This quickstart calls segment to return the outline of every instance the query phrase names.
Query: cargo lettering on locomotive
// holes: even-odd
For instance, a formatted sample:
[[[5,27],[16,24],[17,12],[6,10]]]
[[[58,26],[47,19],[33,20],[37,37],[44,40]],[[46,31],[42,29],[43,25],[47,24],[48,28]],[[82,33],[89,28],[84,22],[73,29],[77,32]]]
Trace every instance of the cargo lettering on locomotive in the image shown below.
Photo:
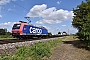
[[[35,33],[42,34],[42,30],[38,28],[36,28],[30,27],[30,33]]]

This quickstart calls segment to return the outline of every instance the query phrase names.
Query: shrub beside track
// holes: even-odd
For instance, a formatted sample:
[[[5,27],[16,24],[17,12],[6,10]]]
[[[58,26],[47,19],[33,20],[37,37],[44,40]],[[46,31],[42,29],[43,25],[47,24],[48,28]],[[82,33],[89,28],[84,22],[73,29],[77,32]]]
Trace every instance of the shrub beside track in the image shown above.
[[[44,57],[48,58],[51,54],[51,48],[55,47],[56,45],[57,47],[57,44],[62,42],[62,40],[60,39],[56,39],[58,40],[51,40],[44,42],[35,43],[34,45],[30,45],[29,47],[24,46],[18,49],[14,55],[8,55],[8,54],[4,56],[2,56],[1,55],[0,60],[6,60],[4,59],[11,60],[32,60],[30,59],[35,60],[41,60],[46,58]]]

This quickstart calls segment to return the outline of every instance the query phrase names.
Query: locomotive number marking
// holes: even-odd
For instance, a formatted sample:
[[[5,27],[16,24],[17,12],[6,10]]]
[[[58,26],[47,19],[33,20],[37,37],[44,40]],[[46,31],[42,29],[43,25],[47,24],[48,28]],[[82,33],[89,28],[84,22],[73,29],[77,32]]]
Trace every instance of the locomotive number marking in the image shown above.
[[[36,33],[41,34],[42,32],[42,30],[38,28],[34,28],[30,27],[30,33]]]

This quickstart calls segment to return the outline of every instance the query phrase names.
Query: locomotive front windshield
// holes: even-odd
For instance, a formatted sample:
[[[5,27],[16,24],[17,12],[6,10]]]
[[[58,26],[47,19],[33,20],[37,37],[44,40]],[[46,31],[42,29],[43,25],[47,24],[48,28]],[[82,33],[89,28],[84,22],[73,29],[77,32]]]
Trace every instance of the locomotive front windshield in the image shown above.
[[[14,24],[12,29],[20,29],[21,24]]]

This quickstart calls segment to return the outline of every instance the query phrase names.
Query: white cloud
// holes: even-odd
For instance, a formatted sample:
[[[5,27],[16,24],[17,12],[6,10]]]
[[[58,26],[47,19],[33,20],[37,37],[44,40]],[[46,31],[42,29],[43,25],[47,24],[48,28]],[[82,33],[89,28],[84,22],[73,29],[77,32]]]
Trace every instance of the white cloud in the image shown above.
[[[31,17],[41,17],[42,19],[42,20],[35,22],[38,24],[55,24],[60,23],[64,20],[71,20],[73,16],[73,12],[71,11],[61,9],[57,10],[55,7],[47,8],[47,5],[45,4],[41,4],[43,5],[35,5],[32,9],[31,7],[29,14],[28,12],[26,16]]]
[[[8,3],[10,3],[10,1],[18,1],[16,0],[0,0],[0,5],[4,5]]]
[[[6,3],[10,3],[10,1],[18,1],[16,0],[0,0],[0,11],[1,13],[2,6],[8,4]],[[9,8],[8,11],[11,11],[13,9]],[[3,16],[1,15],[0,15],[1,18]],[[4,8],[3,7],[3,9],[4,9]]]
[[[0,23],[0,28],[4,28],[8,30],[7,31],[11,32],[12,27],[14,23],[17,23],[15,22],[3,22],[5,23]]]
[[[16,0],[0,0],[0,11],[1,13],[2,6],[8,4],[6,3],[10,3],[10,1],[18,1]],[[9,10],[10,10],[10,9],[9,8]]]
[[[55,20],[49,20],[43,19],[41,20],[36,22],[36,24],[57,24],[62,22],[63,21]]]
[[[65,26],[67,25],[63,25],[61,26]]]
[[[9,8],[8,11],[11,11],[13,9]]]
[[[0,5],[4,5],[10,2],[10,0],[0,0]]]
[[[2,18],[2,15],[0,15],[0,18]]]
[[[11,26],[16,22],[7,22],[3,23],[0,23],[0,27],[6,27]]]
[[[47,5],[43,4],[41,5],[35,5],[31,10],[30,8],[30,12],[26,15],[28,16],[33,17],[39,17],[39,16],[43,10],[45,10],[47,7]]]
[[[58,6],[62,1],[57,1]]]
[[[10,3],[10,1],[18,1],[16,0],[0,0],[0,5],[4,5],[8,3]]]

